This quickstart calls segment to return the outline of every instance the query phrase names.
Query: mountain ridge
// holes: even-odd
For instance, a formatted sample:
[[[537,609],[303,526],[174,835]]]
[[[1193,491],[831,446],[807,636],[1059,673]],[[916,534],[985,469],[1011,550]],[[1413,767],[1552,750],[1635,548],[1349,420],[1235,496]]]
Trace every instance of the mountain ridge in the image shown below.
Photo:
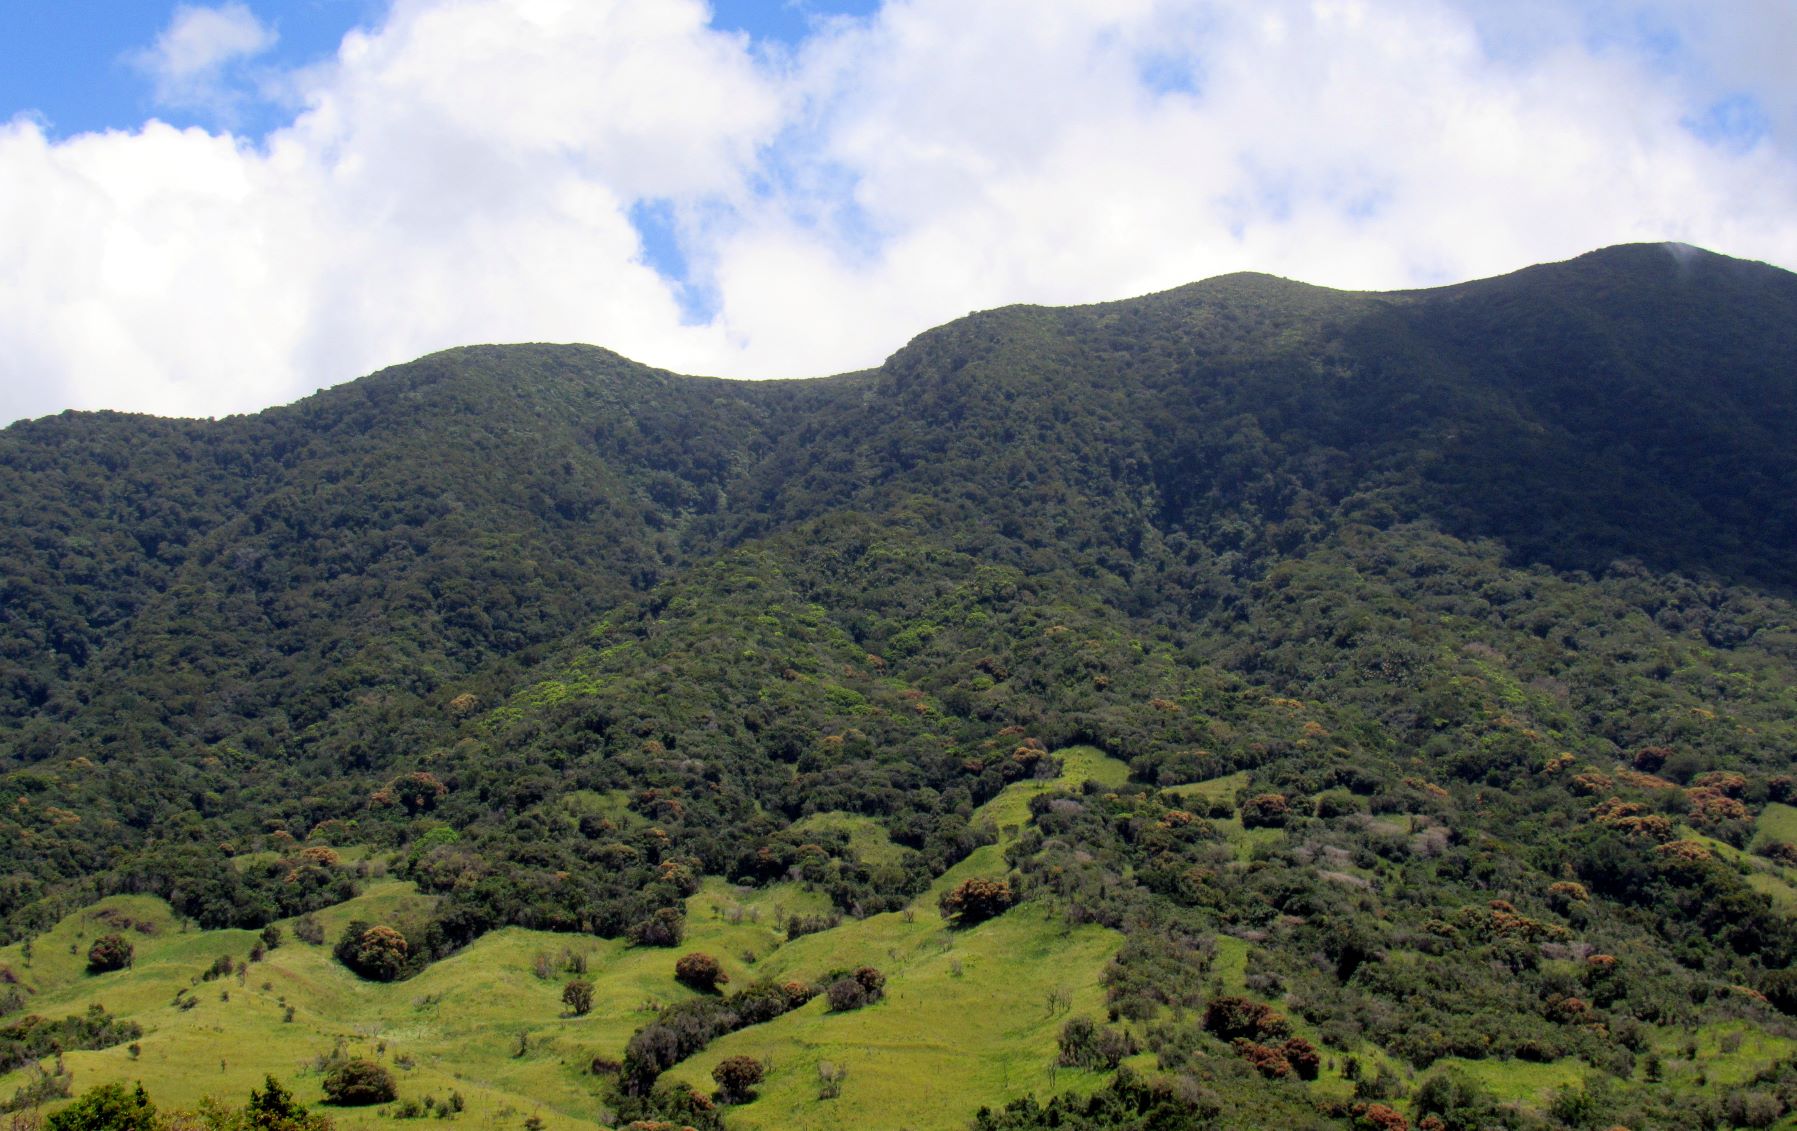
[[[152,893],[204,928],[255,927],[332,905],[356,876],[302,846],[376,853],[433,901],[404,927],[411,971],[505,925],[665,943],[699,882],[801,883],[851,919],[908,908],[961,861],[984,859],[1045,915],[1122,931],[1112,1004],[1172,1078],[1253,1101],[1257,1079],[1153,978],[1202,985],[1219,938],[1249,946],[1254,990],[1317,1028],[1341,1057],[1577,1062],[1664,1127],[1692,1091],[1658,1092],[1634,1076],[1637,1057],[1673,1055],[1681,1026],[1721,1024],[1740,985],[1761,996],[1753,1023],[1784,1035],[1797,870],[1780,855],[1797,723],[1797,556],[1797,275],[1638,244],[1443,290],[1358,294],[1243,273],[1117,303],[985,311],[920,334],[874,370],[788,382],[684,378],[587,346],[476,346],[441,352],[265,413],[208,422],[66,413],[0,430],[0,813],[0,927],[27,938],[100,894]],[[1092,746],[1128,780],[1112,789],[1047,791],[997,850],[975,814],[1013,784],[1053,779],[1057,748]],[[1627,959],[1631,990],[1575,965],[1576,947]],[[808,822],[877,830],[880,850]]]

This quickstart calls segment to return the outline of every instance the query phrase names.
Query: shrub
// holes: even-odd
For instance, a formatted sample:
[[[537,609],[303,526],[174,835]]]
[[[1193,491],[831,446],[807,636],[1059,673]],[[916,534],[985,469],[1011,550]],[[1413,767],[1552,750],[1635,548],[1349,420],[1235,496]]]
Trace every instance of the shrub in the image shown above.
[[[1409,1123],[1399,1112],[1387,1105],[1380,1103],[1355,1103],[1350,1107],[1350,1112],[1354,1119],[1353,1125],[1356,1131],[1408,1131]]]
[[[566,984],[560,998],[574,1016],[583,1016],[591,1011],[594,1001],[594,984],[583,979],[573,979]]]
[[[1485,1126],[1498,1109],[1494,1099],[1473,1079],[1457,1072],[1441,1071],[1427,1078],[1419,1086],[1412,1100],[1412,1113],[1418,1117],[1435,1116],[1448,1131],[1474,1131]]]
[[[883,973],[873,967],[863,966],[848,974],[835,978],[826,986],[825,995],[831,1012],[846,1012],[876,1002],[882,998],[885,978]]]
[[[656,910],[651,916],[632,925],[628,931],[628,936],[634,945],[645,946],[670,947],[678,945],[684,938],[685,922],[681,912],[674,908],[664,907]]]
[[[825,912],[805,915],[793,914],[787,921],[785,927],[788,942],[806,935],[832,929],[841,923],[841,914],[834,912]]]
[[[361,1106],[389,1102],[396,1097],[397,1091],[393,1077],[385,1067],[373,1061],[358,1058],[345,1061],[333,1068],[325,1075],[322,1084],[326,1102],[341,1106]]]
[[[93,973],[102,973],[130,967],[134,959],[133,945],[121,935],[108,934],[98,937],[88,951],[87,960],[88,970]]]
[[[1241,804],[1241,820],[1244,828],[1271,827],[1283,827],[1288,822],[1291,812],[1289,802],[1283,794],[1269,793],[1252,797]]]
[[[255,1131],[330,1131],[331,1123],[325,1117],[311,1113],[300,1103],[271,1075],[266,1075],[263,1091],[251,1090],[250,1098],[243,1112],[243,1124]]]
[[[746,1102],[754,1098],[754,1086],[763,1080],[765,1073],[762,1063],[750,1057],[738,1055],[725,1058],[712,1070],[712,1076],[719,1086],[717,1097],[720,1102],[733,1104]]]
[[[302,916],[294,922],[293,928],[295,936],[303,942],[313,945],[322,945],[325,940],[325,933],[323,925],[313,916],[309,913]]]
[[[349,924],[334,951],[340,962],[363,978],[375,981],[393,981],[404,971],[411,949],[405,936],[395,929],[387,926],[371,926],[359,920]]]
[[[1759,989],[1769,1003],[1782,1013],[1797,1016],[1797,970],[1786,968],[1768,972],[1762,979]]]
[[[1060,1051],[1058,1061],[1061,1066],[1086,1068],[1107,1071],[1115,1069],[1125,1057],[1135,1054],[1139,1049],[1134,1039],[1125,1031],[1099,1025],[1086,1017],[1075,1017],[1068,1020],[1063,1027],[1059,1040]]]
[[[1257,1071],[1262,1075],[1269,1078],[1283,1078],[1292,1073],[1293,1067],[1280,1050],[1250,1041],[1244,1038],[1240,1038],[1235,1042],[1238,1053]]]
[[[403,776],[389,785],[387,791],[390,797],[403,805],[409,813],[415,815],[430,811],[448,792],[447,786],[427,772],[415,772]]]
[[[156,1109],[150,1102],[140,1082],[133,1091],[127,1091],[123,1084],[114,1083],[99,1086],[90,1090],[63,1109],[49,1116],[43,1124],[48,1131],[158,1131],[160,1123]]]
[[[942,916],[954,926],[968,927],[994,917],[1009,909],[1015,902],[1015,896],[1008,881],[982,878],[975,878],[964,881],[940,898],[939,907]]]
[[[826,986],[825,994],[830,1012],[845,1012],[860,1008],[869,1003],[866,992],[859,983],[851,977],[845,977],[832,982]]]
[[[685,955],[678,960],[675,967],[675,977],[681,982],[700,992],[716,992],[719,985],[728,983],[729,977],[722,969],[717,959],[707,954],[695,952]]]
[[[1286,1037],[1290,1031],[1285,1019],[1269,1006],[1244,997],[1232,996],[1220,996],[1210,1000],[1206,1005],[1203,1028],[1224,1040],[1243,1038],[1254,1040]]]
[[[1365,802],[1348,790],[1338,789],[1325,792],[1317,796],[1314,805],[1314,813],[1319,818],[1328,819],[1353,815],[1365,811]]]
[[[1317,1049],[1309,1042],[1300,1037],[1292,1037],[1286,1041],[1279,1051],[1290,1065],[1294,1073],[1302,1080],[1313,1081],[1317,1078],[1320,1068],[1320,1056]]]

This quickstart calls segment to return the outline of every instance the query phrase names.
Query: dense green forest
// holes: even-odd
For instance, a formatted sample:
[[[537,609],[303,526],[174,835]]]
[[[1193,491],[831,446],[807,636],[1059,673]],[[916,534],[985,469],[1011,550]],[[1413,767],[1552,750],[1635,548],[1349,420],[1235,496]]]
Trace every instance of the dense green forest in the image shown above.
[[[404,981],[507,927],[679,949],[701,885],[798,885],[827,904],[785,928],[795,938],[910,909],[976,851],[1002,863],[941,899],[949,929],[1019,914],[1118,932],[1101,1013],[1067,1019],[1058,1062],[1093,1086],[953,1112],[949,1127],[1773,1127],[1797,1108],[1797,277],[1762,265],[1644,244],[1440,290],[1363,295],[1238,274],[1123,303],[986,311],[921,335],[876,370],[813,381],[742,382],[667,375],[596,348],[544,345],[453,349],[254,416],[200,422],[72,412],[0,431],[0,928],[24,942],[104,896],[155,895],[198,929],[305,923],[363,891],[374,859],[425,897],[389,923],[358,919],[324,944],[363,978]],[[592,1072],[595,1114],[704,1127],[751,1117],[756,1078],[718,1076],[718,1098],[658,1086],[657,1078],[714,1042],[802,1007],[837,1014],[881,998],[868,973],[818,969],[805,985],[743,980],[665,1012]],[[1464,1069],[1465,1065],[1576,1066],[1551,1093],[1519,1100]],[[1711,1038],[1724,1030],[1765,1035],[1761,1061],[1709,1078]],[[1060,775],[1072,746],[1127,765],[1127,781]],[[1015,828],[980,818],[1017,783],[1037,783]],[[0,986],[0,1025],[23,1026],[32,1000],[16,976]]]

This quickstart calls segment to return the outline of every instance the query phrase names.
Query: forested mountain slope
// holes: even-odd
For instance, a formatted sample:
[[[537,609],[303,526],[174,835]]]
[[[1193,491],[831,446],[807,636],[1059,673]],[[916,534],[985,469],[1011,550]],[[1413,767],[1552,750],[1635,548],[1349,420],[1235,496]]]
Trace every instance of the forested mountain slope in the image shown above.
[[[808,382],[734,382],[669,375],[585,346],[451,350],[256,416],[206,422],[68,414],[0,432],[0,781],[0,912],[17,935],[105,892],[150,891],[205,926],[254,927],[342,900],[356,878],[305,844],[371,844],[437,902],[405,931],[410,972],[506,925],[671,943],[700,878],[809,884],[849,918],[904,908],[996,832],[975,815],[1010,783],[1055,775],[1054,748],[1086,743],[1129,765],[1129,785],[1044,794],[1004,843],[1010,891],[1072,921],[1122,930],[1110,1006],[1163,1084],[1124,1081],[1089,1126],[1132,1126],[1157,1104],[1197,1127],[1239,1102],[1370,1127],[1401,1082],[1310,1095],[1266,1026],[1206,1007],[1245,992],[1295,1017],[1335,1056],[1423,1069],[1440,1059],[1584,1065],[1583,1091],[1501,1112],[1443,1085],[1411,1095],[1411,1116],[1579,1126],[1573,1108],[1601,1091],[1643,1127],[1793,1108],[1797,1070],[1768,1061],[1725,1089],[1672,1069],[1688,1033],[1745,1019],[1787,1041],[1797,888],[1797,606],[1797,276],[1685,248],[1643,244],[1440,290],[1363,295],[1238,274],[1123,303],[986,311],[921,335],[876,371]],[[987,1124],[1021,1128],[1068,1115],[1024,1106]],[[1221,981],[1214,960],[1246,942],[1246,970]],[[877,828],[880,852],[841,828]]]

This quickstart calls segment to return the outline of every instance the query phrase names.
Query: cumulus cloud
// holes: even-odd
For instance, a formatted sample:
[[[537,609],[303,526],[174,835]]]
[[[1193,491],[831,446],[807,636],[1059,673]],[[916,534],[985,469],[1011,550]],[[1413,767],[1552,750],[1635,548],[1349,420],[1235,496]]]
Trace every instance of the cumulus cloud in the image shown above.
[[[241,95],[232,89],[227,74],[235,65],[267,52],[279,40],[275,31],[261,22],[243,3],[232,2],[213,7],[181,4],[175,9],[170,23],[150,46],[131,54],[128,60],[152,80],[156,101],[163,106],[207,110],[226,118]]]
[[[827,20],[792,50],[770,52],[711,27],[701,0],[396,0],[381,25],[349,35],[333,61],[287,79],[301,106],[289,125],[257,140],[159,125],[52,142],[29,120],[0,129],[0,419],[80,405],[205,414],[256,408],[446,345],[493,340],[585,340],[676,370],[758,376],[810,375],[872,365],[914,333],[967,310],[1014,301],[1071,302],[1120,297],[1236,269],[1258,269],[1343,287],[1407,287],[1489,274],[1619,241],[1675,239],[1797,267],[1797,169],[1792,150],[1793,85],[1764,43],[1694,0],[1575,5],[1539,0],[1497,10],[1465,0],[1060,0],[890,0],[872,18]],[[1741,0],[1772,33],[1792,18],[1781,0]],[[256,49],[221,36],[231,51],[193,49],[193,74]],[[674,239],[681,278],[654,245]]]

